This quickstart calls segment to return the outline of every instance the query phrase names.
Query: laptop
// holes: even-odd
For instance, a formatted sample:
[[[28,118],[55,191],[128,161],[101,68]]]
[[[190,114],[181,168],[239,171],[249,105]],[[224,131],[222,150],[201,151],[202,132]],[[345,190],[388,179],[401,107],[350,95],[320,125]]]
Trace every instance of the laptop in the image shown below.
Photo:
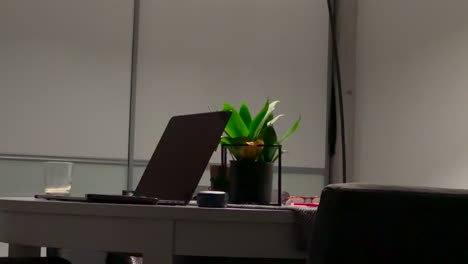
[[[220,142],[220,138],[231,115],[230,111],[213,112],[176,116],[171,118],[153,154],[135,191],[133,196],[94,194],[89,194],[84,197],[74,197],[47,195],[35,195],[36,198],[52,200],[133,204],[165,204],[184,205],[188,204],[206,168],[213,153]]]

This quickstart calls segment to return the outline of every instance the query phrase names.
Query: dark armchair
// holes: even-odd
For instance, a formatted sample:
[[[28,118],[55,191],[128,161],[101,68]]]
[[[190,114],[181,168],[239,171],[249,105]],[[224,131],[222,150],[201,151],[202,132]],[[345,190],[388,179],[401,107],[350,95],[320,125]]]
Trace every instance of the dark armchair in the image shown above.
[[[317,216],[311,243],[312,249],[309,257],[310,263],[317,264],[348,263],[468,263],[468,191],[450,189],[395,187],[358,184],[339,184],[328,186],[323,190]]]

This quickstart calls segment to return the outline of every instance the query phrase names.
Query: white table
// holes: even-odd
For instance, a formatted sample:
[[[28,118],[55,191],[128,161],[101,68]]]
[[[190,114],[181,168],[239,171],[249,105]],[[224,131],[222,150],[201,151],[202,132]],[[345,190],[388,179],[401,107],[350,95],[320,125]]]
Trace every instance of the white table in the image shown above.
[[[294,216],[291,211],[238,209],[212,209],[192,207],[100,204],[95,204],[38,200],[33,198],[0,198],[0,242],[9,243],[9,256],[39,256],[40,246],[49,247],[114,252],[143,253],[144,263],[173,264],[175,255],[196,256],[266,258],[293,259],[306,259],[306,253],[296,249],[295,237]]]

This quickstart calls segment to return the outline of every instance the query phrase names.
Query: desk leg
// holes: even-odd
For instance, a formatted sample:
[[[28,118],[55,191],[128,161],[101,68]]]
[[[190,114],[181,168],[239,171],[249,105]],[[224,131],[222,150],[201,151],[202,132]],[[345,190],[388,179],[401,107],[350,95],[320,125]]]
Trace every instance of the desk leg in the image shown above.
[[[40,257],[41,249],[40,247],[31,246],[27,246],[14,244],[9,244],[9,248],[8,255],[10,257]]]

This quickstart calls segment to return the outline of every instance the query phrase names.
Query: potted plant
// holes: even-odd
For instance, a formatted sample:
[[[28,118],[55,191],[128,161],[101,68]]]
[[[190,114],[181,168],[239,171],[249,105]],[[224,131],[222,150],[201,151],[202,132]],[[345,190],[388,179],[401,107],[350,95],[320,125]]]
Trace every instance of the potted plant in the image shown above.
[[[225,134],[221,139],[221,144],[224,144],[233,157],[230,163],[228,175],[229,175],[229,190],[230,202],[235,203],[245,203],[268,204],[271,202],[272,181],[273,175],[274,163],[279,157],[278,145],[283,144],[297,129],[301,121],[300,117],[289,130],[282,137],[278,139],[274,124],[284,115],[280,114],[275,116],[273,112],[279,101],[270,102],[268,99],[258,114],[253,119],[247,105],[243,102],[238,110],[229,104],[224,104],[223,110],[232,112],[231,117],[225,129]]]

